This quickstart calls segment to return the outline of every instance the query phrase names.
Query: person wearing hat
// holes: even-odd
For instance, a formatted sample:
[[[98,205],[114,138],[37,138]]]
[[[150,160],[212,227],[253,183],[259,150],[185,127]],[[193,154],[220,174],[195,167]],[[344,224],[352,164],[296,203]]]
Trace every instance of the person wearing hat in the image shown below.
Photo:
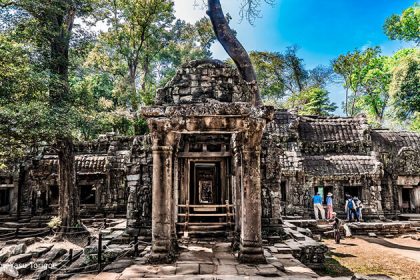
[[[326,217],[328,220],[333,219],[333,202],[332,193],[330,192],[328,192],[326,200],[327,206],[327,217]]]

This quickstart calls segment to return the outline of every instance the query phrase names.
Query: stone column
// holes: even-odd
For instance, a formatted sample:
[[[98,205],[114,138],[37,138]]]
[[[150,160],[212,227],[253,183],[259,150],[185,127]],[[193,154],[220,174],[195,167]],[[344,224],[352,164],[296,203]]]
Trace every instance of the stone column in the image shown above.
[[[243,263],[265,263],[266,261],[264,257],[262,246],[261,225],[261,217],[262,213],[261,200],[260,164],[260,149],[258,145],[257,147],[246,147],[242,153],[243,183],[241,190],[241,200],[242,204],[241,211],[241,226],[240,247],[239,260]]]
[[[150,261],[156,263],[166,263],[171,261],[174,256],[174,247],[175,241],[172,233],[173,229],[172,220],[172,175],[172,147],[168,146],[160,146],[154,145],[152,149],[153,151],[153,162],[152,197],[152,253]]]

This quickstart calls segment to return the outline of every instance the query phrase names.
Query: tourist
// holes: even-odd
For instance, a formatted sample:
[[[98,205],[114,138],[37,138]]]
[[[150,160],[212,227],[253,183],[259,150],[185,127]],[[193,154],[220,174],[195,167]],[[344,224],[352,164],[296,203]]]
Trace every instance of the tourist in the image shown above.
[[[345,206],[345,211],[347,215],[347,219],[348,221],[352,221],[356,215],[356,208],[355,203],[350,195],[348,195],[347,198]]]
[[[357,196],[356,195],[353,199],[355,207],[354,206],[355,210],[355,216],[357,221],[360,222],[361,216],[361,212],[362,204],[360,200],[359,200]]]
[[[330,223],[333,227],[334,235],[335,242],[338,244],[340,243],[341,235],[340,231],[341,225],[341,220],[338,218],[336,213],[334,212],[331,213],[333,221],[334,222]]]
[[[327,195],[326,201],[327,205],[327,219],[333,219],[333,203],[332,194],[330,191]]]
[[[314,209],[315,219],[317,220],[319,219],[318,212],[319,210],[321,213],[321,217],[324,221],[325,217],[325,211],[322,204],[323,202],[323,200],[319,193],[315,193],[317,194],[313,197],[313,201]]]

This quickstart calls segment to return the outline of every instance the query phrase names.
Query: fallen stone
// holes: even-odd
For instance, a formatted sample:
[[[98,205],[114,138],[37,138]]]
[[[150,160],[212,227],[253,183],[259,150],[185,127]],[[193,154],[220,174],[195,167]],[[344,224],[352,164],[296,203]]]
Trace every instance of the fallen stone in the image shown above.
[[[33,237],[29,237],[31,238],[25,238],[21,240],[20,239],[20,243],[23,243],[27,246],[34,244],[36,241],[37,240]]]
[[[15,246],[14,246],[11,252],[12,257],[13,256],[15,255],[24,254],[26,252],[27,246],[24,244],[19,244]]]
[[[0,252],[0,263],[4,262],[10,257],[12,252],[12,248],[10,246],[8,247],[4,247]]]
[[[25,263],[32,259],[32,254],[20,254],[18,255],[13,256],[9,258],[8,258],[7,262],[11,264],[16,264]]]
[[[19,276],[19,274],[16,268],[12,265],[4,265],[1,270],[3,274],[13,278],[18,278]]]
[[[38,258],[40,257],[52,249],[54,245],[50,245],[52,246],[44,246],[38,247],[30,251],[29,253],[31,253],[33,257]]]
[[[370,237],[377,237],[377,235],[375,233],[371,232],[369,232],[368,235]]]
[[[48,267],[42,267],[40,268],[39,268],[32,274],[31,279],[36,280],[46,279],[49,273],[50,272]]]
[[[64,255],[67,251],[66,249],[60,248],[53,248],[42,258],[42,262],[47,263],[51,263],[56,259]]]

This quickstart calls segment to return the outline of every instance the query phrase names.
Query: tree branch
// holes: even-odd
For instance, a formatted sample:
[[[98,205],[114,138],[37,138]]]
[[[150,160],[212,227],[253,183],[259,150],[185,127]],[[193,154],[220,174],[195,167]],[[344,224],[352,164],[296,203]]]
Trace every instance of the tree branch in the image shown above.
[[[257,106],[261,105],[261,100],[258,87],[256,74],[249,56],[247,52],[240,42],[238,41],[230,27],[225,17],[219,0],[208,0],[208,9],[207,13],[210,18],[214,31],[218,40],[236,65],[241,76],[246,82],[250,83],[254,94],[252,102]]]

